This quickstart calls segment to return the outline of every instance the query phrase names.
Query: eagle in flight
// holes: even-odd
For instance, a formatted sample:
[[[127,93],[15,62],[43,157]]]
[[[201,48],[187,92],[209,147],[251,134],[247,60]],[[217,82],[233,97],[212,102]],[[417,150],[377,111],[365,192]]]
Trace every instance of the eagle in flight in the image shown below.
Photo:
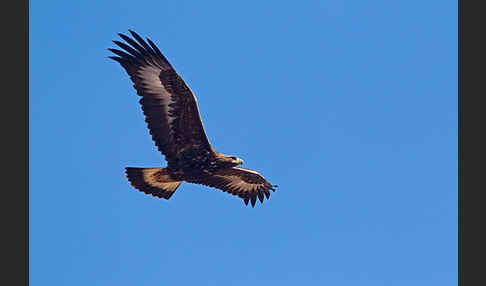
[[[173,194],[183,181],[204,185],[222,190],[243,199],[246,206],[250,201],[253,208],[258,198],[262,204],[265,197],[269,200],[270,190],[275,191],[276,185],[272,185],[260,174],[253,170],[241,168],[236,166],[243,164],[243,160],[235,156],[229,156],[215,151],[209,142],[201,120],[196,99],[193,93],[156,46],[149,38],[146,43],[138,34],[129,30],[134,39],[120,33],[118,34],[126,43],[115,40],[113,42],[123,50],[108,49],[116,55],[108,57],[119,63],[129,75],[134,87],[141,98],[140,103],[153,140],[161,153],[165,156],[168,166],[163,168],[140,168],[126,167],[126,175],[132,186],[140,191],[158,198],[170,199]]]

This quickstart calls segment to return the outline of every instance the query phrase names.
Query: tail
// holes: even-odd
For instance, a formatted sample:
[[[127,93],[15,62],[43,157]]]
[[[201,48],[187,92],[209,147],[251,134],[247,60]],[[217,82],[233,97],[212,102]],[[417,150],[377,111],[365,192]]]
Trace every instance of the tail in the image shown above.
[[[133,187],[146,194],[150,194],[153,196],[166,199],[168,200],[173,194],[183,181],[176,181],[171,178],[167,172],[167,168],[138,168],[126,167],[126,175],[130,183]]]

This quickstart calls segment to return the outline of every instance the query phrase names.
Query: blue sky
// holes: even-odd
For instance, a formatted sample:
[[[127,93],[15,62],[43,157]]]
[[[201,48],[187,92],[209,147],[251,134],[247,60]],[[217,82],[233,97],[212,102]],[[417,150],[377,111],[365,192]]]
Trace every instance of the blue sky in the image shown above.
[[[30,285],[433,285],[457,285],[457,1],[124,1],[30,1]],[[132,83],[119,65],[107,58],[118,32],[127,33],[129,28],[154,41],[196,94],[204,125],[214,149],[243,158],[245,167],[260,171],[271,183],[281,186],[264,204],[249,209],[239,198],[207,187],[184,183],[169,201],[157,199],[134,190],[123,176],[125,166],[154,167],[166,165],[150,138]]]

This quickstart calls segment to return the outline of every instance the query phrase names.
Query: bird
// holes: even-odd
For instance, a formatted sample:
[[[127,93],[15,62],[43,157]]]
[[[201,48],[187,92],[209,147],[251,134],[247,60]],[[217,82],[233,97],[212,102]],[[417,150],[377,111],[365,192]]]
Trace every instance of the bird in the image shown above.
[[[120,49],[108,48],[113,54],[109,58],[119,63],[129,76],[137,93],[149,132],[156,146],[167,162],[167,167],[146,168],[130,167],[125,167],[125,174],[130,184],[136,189],[148,195],[169,200],[182,182],[186,182],[203,185],[220,190],[243,199],[246,206],[250,202],[253,208],[258,198],[261,204],[270,198],[270,191],[274,192],[278,186],[270,184],[261,174],[254,170],[239,167],[244,161],[236,156],[223,154],[214,150],[208,139],[204,129],[195,95],[154,43],[148,38],[144,39],[133,31],[129,30],[132,38],[122,33],[118,33],[119,37],[125,41],[112,40]]]

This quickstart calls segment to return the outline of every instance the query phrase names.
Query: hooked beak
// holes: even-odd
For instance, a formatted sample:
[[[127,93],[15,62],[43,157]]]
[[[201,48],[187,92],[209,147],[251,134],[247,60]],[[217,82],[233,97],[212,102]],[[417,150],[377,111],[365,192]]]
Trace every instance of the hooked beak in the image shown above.
[[[239,165],[243,164],[243,160],[239,158],[237,158],[237,159],[232,161],[232,163]]]

